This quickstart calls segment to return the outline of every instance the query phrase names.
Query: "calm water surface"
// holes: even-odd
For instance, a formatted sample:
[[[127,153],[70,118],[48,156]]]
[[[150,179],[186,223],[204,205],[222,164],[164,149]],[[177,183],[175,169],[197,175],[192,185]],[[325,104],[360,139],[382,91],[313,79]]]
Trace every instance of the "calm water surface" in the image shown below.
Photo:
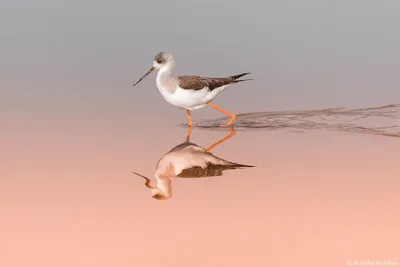
[[[185,141],[187,129],[176,125],[186,121],[186,113],[165,103],[155,86],[155,76],[150,76],[136,88],[131,86],[151,65],[153,56],[160,51],[171,51],[177,58],[177,73],[222,76],[251,71],[255,81],[231,87],[215,100],[215,104],[235,113],[329,108],[334,107],[364,108],[400,102],[398,70],[400,66],[399,2],[362,1],[322,3],[315,1],[284,3],[256,1],[217,2],[204,1],[193,4],[176,0],[157,3],[118,0],[113,2],[73,1],[66,2],[41,0],[34,3],[6,1],[0,4],[1,71],[0,118],[2,131],[0,161],[0,266],[97,266],[336,266],[346,266],[359,261],[399,261],[400,216],[398,212],[400,138],[326,130],[309,130],[302,132],[285,129],[254,131],[237,131],[235,136],[213,149],[212,153],[223,159],[256,167],[224,171],[224,175],[210,178],[172,180],[172,198],[162,201],[152,198],[143,178],[133,175],[133,170],[154,179],[157,161],[175,146]],[[212,131],[193,129],[190,141],[206,148],[228,135],[229,131]],[[215,110],[203,109],[192,113],[194,120],[221,117]],[[372,117],[368,127],[380,126],[380,121]],[[399,125],[399,118],[392,118],[390,124]]]

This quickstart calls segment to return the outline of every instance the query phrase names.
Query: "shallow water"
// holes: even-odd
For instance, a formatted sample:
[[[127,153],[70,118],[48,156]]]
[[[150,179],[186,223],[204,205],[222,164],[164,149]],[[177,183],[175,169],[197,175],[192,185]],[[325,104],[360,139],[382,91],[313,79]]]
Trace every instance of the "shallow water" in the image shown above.
[[[257,166],[249,169],[229,170],[222,176],[200,179],[172,179],[173,197],[164,201],[155,200],[141,178],[133,175],[134,170],[153,178],[156,162],[174,146],[186,140],[186,129],[170,126],[159,132],[136,133],[135,128],[124,123],[116,124],[112,132],[106,123],[101,127],[67,131],[67,127],[57,130],[49,123],[23,134],[8,136],[9,143],[5,146],[2,171],[0,205],[2,212],[2,262],[8,266],[23,266],[30,263],[46,266],[127,266],[131,265],[169,266],[240,265],[247,264],[262,265],[268,263],[286,265],[312,262],[313,267],[328,262],[327,266],[342,265],[345,259],[395,259],[397,252],[399,216],[395,205],[400,199],[398,192],[400,142],[390,137],[320,131],[299,134],[286,131],[254,132],[241,132],[212,150],[215,155],[235,162]],[[194,129],[190,141],[207,148],[228,133],[202,131]]]
[[[398,113],[385,109],[360,119],[359,112],[330,115],[315,113],[305,121],[302,112],[341,107],[348,111],[400,103],[398,71],[400,38],[399,30],[398,2],[381,4],[376,1],[322,3],[265,3],[261,1],[235,2],[201,2],[193,4],[177,1],[160,2],[161,9],[152,8],[155,3],[71,1],[63,4],[44,0],[34,3],[2,3],[1,41],[1,78],[0,117],[2,132],[0,160],[0,266],[94,266],[98,267],[115,266],[344,266],[363,261],[399,261],[400,217],[397,206],[399,202],[400,148]],[[222,93],[213,103],[237,114],[247,114],[238,116],[236,135],[212,149],[213,154],[225,160],[256,167],[223,171],[223,175],[198,179],[172,178],[172,198],[162,201],[153,198],[143,178],[133,175],[132,170],[153,179],[157,163],[170,149],[187,140],[186,113],[165,103],[156,88],[154,74],[132,89],[132,85],[151,65],[152,56],[163,50],[174,52],[177,60],[177,73],[221,76],[251,71],[254,81],[233,86]],[[207,108],[192,113],[193,119],[200,124],[191,132],[190,141],[205,149],[229,135],[229,129],[213,127],[224,122],[220,112]],[[254,117],[247,115],[262,112],[262,125],[268,127],[254,130]],[[169,17],[179,15],[181,20],[169,21]]]

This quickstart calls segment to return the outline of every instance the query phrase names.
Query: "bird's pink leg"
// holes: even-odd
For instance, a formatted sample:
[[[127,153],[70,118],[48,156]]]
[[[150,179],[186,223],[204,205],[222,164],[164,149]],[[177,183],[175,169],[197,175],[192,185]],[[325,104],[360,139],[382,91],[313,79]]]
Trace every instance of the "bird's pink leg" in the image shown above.
[[[227,115],[231,117],[231,118],[227,124],[224,126],[229,126],[233,124],[233,123],[236,119],[236,115],[219,107],[215,105],[210,102],[211,103],[208,103],[209,106]]]

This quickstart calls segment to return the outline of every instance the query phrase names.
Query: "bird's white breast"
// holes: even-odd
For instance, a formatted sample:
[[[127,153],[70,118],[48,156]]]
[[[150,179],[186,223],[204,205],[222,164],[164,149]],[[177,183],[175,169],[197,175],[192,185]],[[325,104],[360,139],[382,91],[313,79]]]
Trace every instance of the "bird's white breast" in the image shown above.
[[[213,100],[226,86],[214,89],[215,90],[211,91],[206,87],[200,90],[191,90],[183,89],[176,85],[175,91],[167,90],[170,88],[166,88],[161,84],[157,84],[158,89],[166,101],[174,106],[190,110],[192,110],[204,107],[207,103]]]
[[[211,91],[206,87],[200,90],[190,90],[179,87],[179,82],[177,78],[171,75],[171,70],[168,66],[160,69],[157,75],[156,82],[157,87],[165,100],[172,105],[189,110],[197,109],[202,107],[212,100],[229,85],[222,86]]]

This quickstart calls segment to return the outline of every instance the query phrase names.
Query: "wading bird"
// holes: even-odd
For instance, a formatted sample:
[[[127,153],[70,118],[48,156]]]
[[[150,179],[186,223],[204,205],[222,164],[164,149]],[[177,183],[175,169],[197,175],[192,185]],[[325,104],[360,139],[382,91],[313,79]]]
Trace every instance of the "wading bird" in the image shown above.
[[[173,54],[166,52],[161,52],[154,57],[153,65],[146,74],[139,79],[133,86],[137,84],[148,75],[155,70],[158,70],[156,81],[156,85],[165,100],[172,105],[186,110],[190,128],[193,125],[190,111],[201,108],[207,105],[231,117],[226,126],[232,125],[236,119],[236,115],[217,106],[210,102],[229,85],[252,79],[238,79],[250,73],[243,73],[236,75],[225,77],[216,78],[197,76],[173,76],[172,73],[175,67],[175,60]]]

